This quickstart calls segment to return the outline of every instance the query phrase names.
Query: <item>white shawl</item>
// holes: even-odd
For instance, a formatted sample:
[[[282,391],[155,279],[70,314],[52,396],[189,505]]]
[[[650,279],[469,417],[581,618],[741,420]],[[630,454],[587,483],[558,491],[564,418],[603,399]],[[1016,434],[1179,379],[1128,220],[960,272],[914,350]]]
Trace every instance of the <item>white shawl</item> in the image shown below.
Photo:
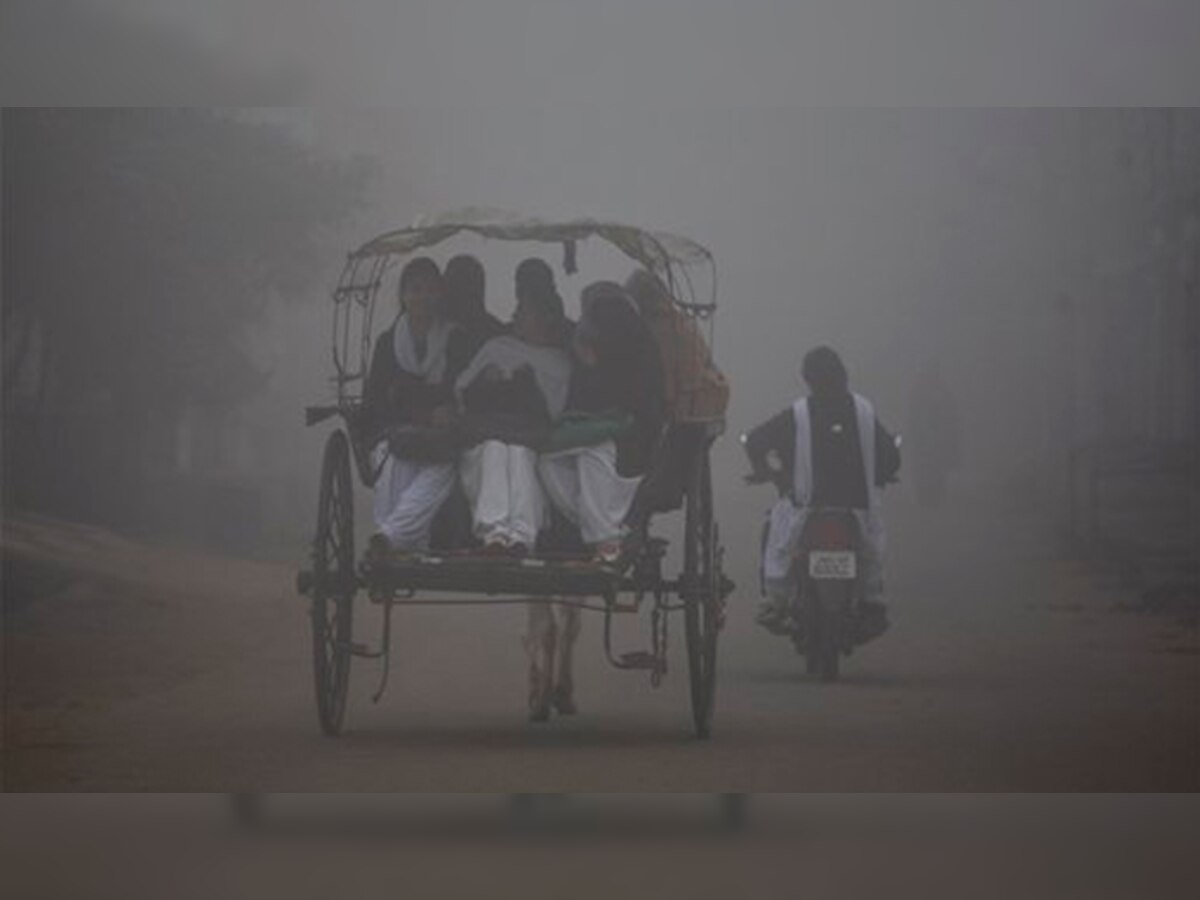
[[[447,360],[446,353],[449,339],[456,327],[453,323],[440,319],[434,321],[426,335],[426,348],[423,356],[418,357],[416,346],[407,315],[402,312],[394,324],[393,345],[396,362],[402,370],[421,379],[428,384],[436,384],[444,380]]]
[[[483,345],[456,382],[456,392],[460,400],[465,389],[489,367],[494,367],[505,377],[510,377],[520,368],[528,366],[532,370],[537,384],[546,401],[551,418],[558,418],[565,408],[570,380],[572,364],[569,354],[561,348],[532,345],[510,335],[502,335],[491,339]]]

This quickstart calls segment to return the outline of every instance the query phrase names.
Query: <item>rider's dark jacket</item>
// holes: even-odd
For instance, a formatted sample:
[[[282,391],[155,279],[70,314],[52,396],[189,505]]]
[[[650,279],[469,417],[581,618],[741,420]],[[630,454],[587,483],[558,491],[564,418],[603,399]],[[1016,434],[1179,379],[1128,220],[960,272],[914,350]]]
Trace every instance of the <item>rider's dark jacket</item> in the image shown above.
[[[814,394],[807,398],[812,438],[813,488],[810,505],[866,509],[869,505],[855,405],[852,393],[843,391],[827,394]],[[754,473],[761,477],[770,472],[768,458],[774,452],[781,466],[782,487],[791,495],[795,460],[796,424],[792,407],[788,408],[747,433],[744,446]],[[892,435],[876,420],[875,435],[875,484],[880,487],[895,481],[900,465],[900,454]]]

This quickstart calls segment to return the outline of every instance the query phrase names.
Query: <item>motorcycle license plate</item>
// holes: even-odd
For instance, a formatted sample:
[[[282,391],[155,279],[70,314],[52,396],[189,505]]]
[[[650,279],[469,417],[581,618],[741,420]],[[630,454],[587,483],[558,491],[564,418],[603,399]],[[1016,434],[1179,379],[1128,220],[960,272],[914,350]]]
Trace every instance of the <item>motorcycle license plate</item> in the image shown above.
[[[856,556],[853,552],[845,551],[810,551],[809,556],[809,574],[811,578],[823,580],[850,580],[855,579],[857,575]]]

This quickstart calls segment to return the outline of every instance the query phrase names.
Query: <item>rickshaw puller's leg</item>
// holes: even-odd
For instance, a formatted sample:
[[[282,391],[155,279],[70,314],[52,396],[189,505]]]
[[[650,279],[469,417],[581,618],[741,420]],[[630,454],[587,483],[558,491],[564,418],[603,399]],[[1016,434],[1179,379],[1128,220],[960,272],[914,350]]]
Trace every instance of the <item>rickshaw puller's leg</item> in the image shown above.
[[[549,718],[554,681],[556,630],[554,615],[548,603],[540,602],[528,603],[528,632],[525,639],[525,645],[530,657],[529,709],[531,722],[544,722]]]
[[[578,711],[574,698],[573,671],[573,651],[581,629],[581,612],[576,606],[564,603],[555,605],[559,619],[557,674],[557,682],[554,689],[552,700],[555,710],[562,715],[573,715]]]

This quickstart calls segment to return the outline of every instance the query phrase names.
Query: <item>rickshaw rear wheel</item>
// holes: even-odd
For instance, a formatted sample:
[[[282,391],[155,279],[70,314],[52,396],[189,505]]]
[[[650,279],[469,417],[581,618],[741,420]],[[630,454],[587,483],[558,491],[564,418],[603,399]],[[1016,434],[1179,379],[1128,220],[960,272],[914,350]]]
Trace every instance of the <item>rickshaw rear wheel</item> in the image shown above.
[[[338,429],[326,442],[321,473],[316,534],[312,546],[313,582],[311,611],[315,686],[320,727],[326,735],[335,736],[341,733],[345,715],[351,660],[353,603],[357,587],[355,568],[353,490],[349,442],[344,431]]]
[[[720,624],[720,575],[718,567],[719,549],[714,515],[710,464],[706,444],[702,443],[694,449],[690,466],[685,502],[683,597],[693,719],[696,736],[702,739],[710,737],[715,693],[717,640]]]

